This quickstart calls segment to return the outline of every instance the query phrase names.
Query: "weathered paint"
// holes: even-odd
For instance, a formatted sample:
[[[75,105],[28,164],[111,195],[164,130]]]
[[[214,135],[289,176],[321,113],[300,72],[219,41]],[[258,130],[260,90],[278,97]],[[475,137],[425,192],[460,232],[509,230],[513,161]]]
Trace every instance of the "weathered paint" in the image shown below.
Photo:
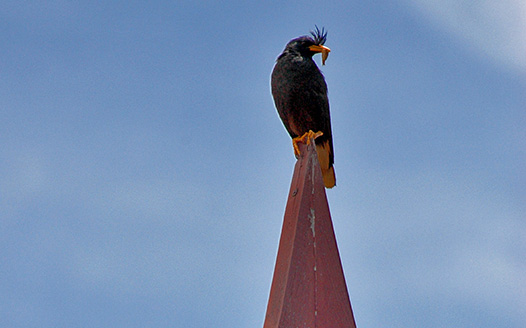
[[[351,328],[356,327],[335,237],[324,185],[314,143],[310,145],[299,144],[301,153],[295,167],[285,213],[274,274],[267,309],[264,328],[289,328],[293,327],[310,328]]]

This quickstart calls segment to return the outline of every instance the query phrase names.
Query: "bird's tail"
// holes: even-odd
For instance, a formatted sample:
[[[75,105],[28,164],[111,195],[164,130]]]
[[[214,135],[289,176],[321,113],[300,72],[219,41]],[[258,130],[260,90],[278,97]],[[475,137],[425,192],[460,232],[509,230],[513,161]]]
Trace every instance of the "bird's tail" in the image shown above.
[[[331,158],[330,154],[332,150],[330,144],[328,140],[316,145],[316,149],[322,173],[324,184],[326,188],[330,188],[334,187],[336,183],[335,172],[332,164],[330,158]]]

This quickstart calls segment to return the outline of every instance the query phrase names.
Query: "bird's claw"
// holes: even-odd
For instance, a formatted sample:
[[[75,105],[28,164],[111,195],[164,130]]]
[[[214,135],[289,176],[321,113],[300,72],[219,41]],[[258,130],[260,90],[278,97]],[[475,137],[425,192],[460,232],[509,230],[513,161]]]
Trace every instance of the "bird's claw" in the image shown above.
[[[299,146],[297,144],[300,142],[305,144],[310,145],[311,141],[323,135],[323,132],[319,131],[318,132],[314,132],[310,130],[303,135],[292,139],[295,157],[298,158],[300,154]]]

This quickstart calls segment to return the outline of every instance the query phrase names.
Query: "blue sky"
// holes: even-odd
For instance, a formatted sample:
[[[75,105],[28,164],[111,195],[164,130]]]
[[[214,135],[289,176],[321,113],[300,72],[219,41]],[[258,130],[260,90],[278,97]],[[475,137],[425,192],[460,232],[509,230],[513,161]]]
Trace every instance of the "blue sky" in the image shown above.
[[[247,1],[109,1],[4,1],[0,6],[0,150],[0,327],[257,327],[263,324],[287,194],[295,161],[290,140],[274,109],[268,82],[275,59],[290,39],[308,33],[316,24],[329,30],[327,45],[332,51],[323,69],[329,88],[338,186],[327,193],[355,316],[358,327],[526,327],[526,243],[526,8],[521,1],[450,1],[403,0],[397,1],[318,1],[299,3]]]

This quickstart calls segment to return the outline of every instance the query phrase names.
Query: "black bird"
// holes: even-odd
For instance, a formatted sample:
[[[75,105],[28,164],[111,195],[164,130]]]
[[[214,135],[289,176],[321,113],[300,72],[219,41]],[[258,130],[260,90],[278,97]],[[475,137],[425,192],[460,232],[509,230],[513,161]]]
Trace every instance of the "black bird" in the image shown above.
[[[321,32],[316,26],[316,30],[311,32],[311,36],[302,36],[289,41],[284,50],[277,59],[271,78],[271,88],[276,108],[285,127],[292,138],[295,155],[299,156],[299,149],[295,143],[300,142],[308,142],[312,138],[316,139],[316,148],[325,186],[329,188],[335,187],[335,175],[333,166],[334,160],[329,106],[326,81],[312,58],[316,53],[322,53],[322,63],[324,64],[330,49],[324,46],[328,34],[322,28]]]

